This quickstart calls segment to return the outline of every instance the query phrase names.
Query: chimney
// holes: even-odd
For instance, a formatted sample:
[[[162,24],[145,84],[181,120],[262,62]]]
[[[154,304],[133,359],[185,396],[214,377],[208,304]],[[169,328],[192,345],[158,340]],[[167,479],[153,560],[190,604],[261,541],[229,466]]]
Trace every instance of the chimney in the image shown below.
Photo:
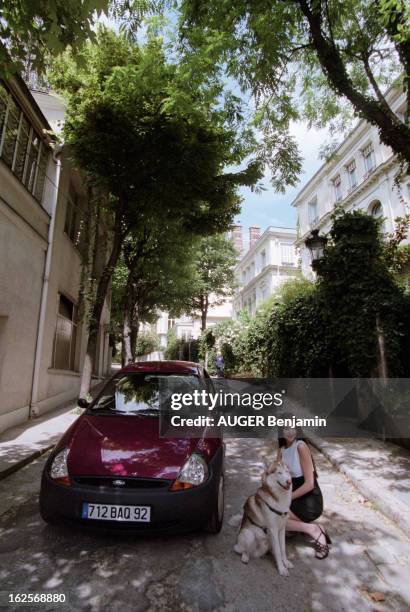
[[[238,252],[239,256],[241,256],[243,251],[243,229],[241,225],[234,225],[232,228],[232,238],[234,246]]]
[[[260,236],[260,227],[256,226],[252,226],[250,227],[249,228],[249,248],[252,248],[255,243],[259,240]]]

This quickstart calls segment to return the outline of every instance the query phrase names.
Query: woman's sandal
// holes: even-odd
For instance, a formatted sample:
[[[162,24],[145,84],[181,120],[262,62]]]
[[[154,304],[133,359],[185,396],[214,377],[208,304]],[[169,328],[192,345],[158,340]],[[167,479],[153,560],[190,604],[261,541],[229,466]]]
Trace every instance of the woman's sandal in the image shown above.
[[[324,559],[328,556],[329,552],[329,545],[332,543],[330,538],[320,525],[318,525],[319,529],[320,529],[321,533],[313,542],[314,547],[316,552],[315,557],[320,560]],[[320,536],[324,535],[326,540],[326,544],[322,544],[319,540]]]

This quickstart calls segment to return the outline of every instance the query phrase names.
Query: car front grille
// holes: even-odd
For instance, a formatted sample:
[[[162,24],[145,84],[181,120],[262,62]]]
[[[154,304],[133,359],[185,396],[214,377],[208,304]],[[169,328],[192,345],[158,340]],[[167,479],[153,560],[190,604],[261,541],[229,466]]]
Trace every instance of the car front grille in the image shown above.
[[[169,487],[172,481],[170,480],[151,478],[107,477],[85,476],[78,476],[73,479],[75,483],[85,486],[121,489],[121,490],[128,489],[155,489]]]

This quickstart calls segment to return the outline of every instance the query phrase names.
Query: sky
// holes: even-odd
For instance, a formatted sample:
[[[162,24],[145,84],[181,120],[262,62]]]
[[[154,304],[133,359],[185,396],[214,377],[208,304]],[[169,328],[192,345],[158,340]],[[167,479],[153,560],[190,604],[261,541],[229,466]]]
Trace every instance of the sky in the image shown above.
[[[302,123],[294,123],[290,129],[297,141],[304,161],[299,183],[296,188],[288,188],[284,194],[276,193],[270,184],[268,174],[264,179],[263,184],[266,190],[259,194],[252,193],[249,188],[242,188],[240,192],[243,198],[242,211],[235,221],[244,227],[244,238],[249,226],[259,226],[262,232],[269,226],[289,227],[296,228],[296,209],[290,205],[297,194],[324,162],[319,159],[319,148],[328,138],[327,130],[308,129],[307,125]]]

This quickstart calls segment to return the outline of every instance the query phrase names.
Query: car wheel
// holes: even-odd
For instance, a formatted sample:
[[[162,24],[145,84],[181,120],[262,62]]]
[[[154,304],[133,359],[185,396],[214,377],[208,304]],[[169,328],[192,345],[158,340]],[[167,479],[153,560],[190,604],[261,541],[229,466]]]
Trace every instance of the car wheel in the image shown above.
[[[224,514],[224,478],[223,474],[221,474],[218,487],[218,494],[216,499],[214,503],[214,508],[210,518],[206,526],[206,530],[208,533],[215,534],[219,533],[222,527]]]

